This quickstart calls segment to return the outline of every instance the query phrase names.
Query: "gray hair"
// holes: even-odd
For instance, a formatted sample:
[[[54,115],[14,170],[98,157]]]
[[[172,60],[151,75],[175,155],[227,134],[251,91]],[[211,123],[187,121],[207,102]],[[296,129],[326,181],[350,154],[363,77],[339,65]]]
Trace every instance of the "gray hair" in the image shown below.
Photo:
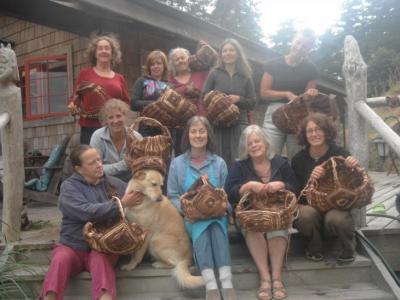
[[[174,48],[169,51],[168,58],[170,69],[173,76],[176,76],[176,68],[173,62],[173,57],[175,54],[175,53],[180,51],[184,52],[187,57],[189,58],[190,54],[189,50],[185,49],[187,48],[178,47],[176,48]]]
[[[271,148],[268,136],[266,134],[260,126],[256,125],[250,125],[245,128],[240,137],[239,144],[239,157],[241,160],[246,159],[250,156],[248,155],[247,142],[250,135],[254,133],[255,134],[261,138],[264,143],[266,147],[267,152],[266,155],[267,159],[272,159],[274,155],[274,154]]]

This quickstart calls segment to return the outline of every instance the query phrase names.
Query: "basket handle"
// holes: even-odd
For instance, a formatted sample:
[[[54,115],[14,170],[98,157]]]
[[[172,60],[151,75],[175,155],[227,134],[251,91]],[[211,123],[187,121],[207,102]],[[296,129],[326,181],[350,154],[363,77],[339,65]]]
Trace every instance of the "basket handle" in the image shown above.
[[[125,219],[125,216],[121,201],[118,197],[114,196],[112,196],[111,200],[116,202],[118,206],[120,214],[121,214],[122,219]]]
[[[166,126],[165,127],[162,123],[155,119],[147,117],[140,117],[136,118],[129,128],[136,129],[138,129],[138,126],[143,120],[144,124],[148,125],[149,123],[155,127],[158,127],[161,131],[163,136],[164,135],[165,135],[171,138],[171,135],[169,131]]]

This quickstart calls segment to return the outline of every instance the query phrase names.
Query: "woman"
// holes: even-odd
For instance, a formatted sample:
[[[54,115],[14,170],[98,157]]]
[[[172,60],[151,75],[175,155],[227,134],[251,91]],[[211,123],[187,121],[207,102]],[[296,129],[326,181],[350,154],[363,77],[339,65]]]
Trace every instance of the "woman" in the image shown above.
[[[171,163],[168,178],[167,193],[169,198],[182,214],[181,203],[179,197],[187,191],[200,176],[207,174],[210,181],[216,187],[223,187],[227,172],[227,168],[225,163],[222,158],[213,153],[213,135],[211,126],[205,117],[199,116],[194,116],[188,122],[184,130],[182,141],[182,150],[184,153],[174,159]],[[232,277],[230,263],[229,240],[228,242],[227,225],[228,225],[227,216],[199,221],[191,223],[185,218],[185,227],[192,241],[195,260],[198,267],[206,284],[206,300],[216,300],[221,299],[214,272],[214,268],[218,268],[219,272],[219,278],[221,283],[223,299],[228,300],[237,299],[235,291],[232,284]]]
[[[238,123],[229,127],[218,127],[214,128],[216,136],[217,154],[223,157],[229,168],[238,156],[238,151],[237,142],[243,129],[248,125],[247,111],[252,110],[256,104],[256,97],[253,82],[251,76],[251,69],[241,47],[237,41],[233,39],[226,39],[222,44],[219,51],[219,56],[217,66],[211,71],[203,88],[203,93],[205,94],[212,90],[218,90],[228,95],[232,104],[236,104],[239,108],[240,112],[240,117]]]
[[[105,126],[98,129],[93,133],[90,141],[90,145],[98,150],[101,156],[104,166],[104,174],[111,175],[117,177],[123,181],[128,182],[132,175],[129,167],[125,161],[125,154],[127,150],[126,139],[127,132],[126,125],[126,115],[129,111],[129,106],[124,102],[118,99],[109,99],[100,112],[100,118]],[[133,134],[140,139],[142,138],[140,134],[134,131]]]
[[[169,83],[174,90],[195,104],[197,108],[199,115],[205,116],[205,110],[204,105],[200,97],[203,86],[208,74],[208,71],[196,72],[192,72],[189,66],[189,61],[190,53],[187,49],[183,48],[175,48],[169,51],[169,60],[171,71],[171,75],[169,78]]]
[[[74,173],[62,183],[59,199],[59,207],[62,213],[62,222],[59,242],[54,247],[50,266],[45,278],[39,299],[52,300],[59,300],[64,298],[64,292],[68,284],[69,278],[78,274],[83,271],[90,271],[92,278],[92,299],[108,300],[116,299],[116,282],[114,266],[119,256],[101,253],[91,249],[84,239],[82,231],[86,222],[100,222],[119,218],[119,209],[115,202],[110,201],[110,195],[121,197],[122,206],[126,207],[138,204],[142,199],[132,192],[125,194],[126,184],[118,179],[104,175],[101,157],[97,150],[87,145],[78,145],[71,153],[70,157]]]
[[[272,193],[280,190],[284,188],[293,192],[297,192],[298,185],[295,176],[288,163],[287,159],[280,156],[272,154],[270,145],[267,137],[261,128],[256,125],[250,125],[245,129],[240,137],[239,145],[240,149],[240,160],[234,163],[228,174],[225,186],[229,201],[233,206],[237,204],[242,196],[247,192],[251,191],[257,193],[267,191]],[[260,276],[260,285],[257,296],[259,300],[278,299],[283,299],[287,297],[287,293],[283,285],[281,275],[283,262],[288,242],[288,230],[264,232],[241,231],[244,232],[246,243],[256,265]],[[269,260],[271,264],[269,267]]]
[[[168,70],[167,56],[160,50],[154,50],[148,54],[147,58],[145,63],[144,70],[145,75],[137,79],[134,85],[133,90],[133,95],[131,105],[132,110],[141,112],[145,106],[146,106],[159,98],[164,91],[168,86],[167,82]]]
[[[333,156],[341,156],[346,157],[345,163],[349,167],[354,167],[358,162],[347,150],[335,144],[336,134],[336,129],[330,118],[323,114],[319,113],[315,113],[310,115],[303,120],[298,136],[299,144],[305,147],[292,158],[292,167],[302,190],[310,178],[317,179],[324,174],[324,169],[319,165]],[[294,222],[294,226],[304,235],[307,241],[306,254],[306,258],[313,261],[321,261],[323,258],[322,231],[329,236],[338,236],[342,247],[342,252],[338,259],[339,262],[350,262],[354,260],[354,241],[355,230],[354,221],[350,212],[333,209],[329,211],[324,215],[318,213],[316,209],[308,205],[305,199],[300,199],[300,211],[298,219]]]
[[[262,100],[268,103],[268,107],[265,115],[263,128],[270,139],[272,147],[277,154],[281,154],[284,146],[286,144],[287,155],[291,159],[296,152],[300,150],[297,144],[296,135],[286,135],[273,124],[272,119],[272,115],[274,111],[284,104],[293,100],[299,95],[304,93],[310,96],[314,96],[318,94],[316,87],[317,70],[313,64],[306,59],[314,44],[315,38],[315,34],[310,30],[305,30],[298,33],[293,40],[289,54],[284,57],[280,57],[272,60],[266,64],[265,69],[260,86],[260,95]]]
[[[81,88],[88,83],[93,83],[92,88],[83,93],[82,100],[82,106],[85,111],[90,111],[97,107],[92,104],[103,100],[104,96],[106,99],[115,98],[120,99],[129,104],[129,99],[127,86],[124,77],[120,74],[113,71],[114,67],[121,62],[121,54],[119,42],[113,36],[107,35],[92,38],[86,51],[87,56],[91,67],[82,69],[79,74],[76,83],[74,94]],[[79,124],[81,126],[80,141],[81,144],[89,144],[91,136],[95,130],[101,127],[101,123],[96,116],[80,115]],[[72,113],[77,109],[71,98],[68,108]]]

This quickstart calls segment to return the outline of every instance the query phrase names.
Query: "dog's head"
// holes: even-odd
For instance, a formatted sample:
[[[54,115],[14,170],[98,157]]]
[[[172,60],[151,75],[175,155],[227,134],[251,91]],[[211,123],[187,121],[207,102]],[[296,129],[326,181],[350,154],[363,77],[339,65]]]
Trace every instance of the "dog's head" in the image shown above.
[[[143,170],[136,172],[133,176],[132,180],[134,181],[134,190],[142,192],[146,196],[152,201],[156,202],[162,200],[162,189],[164,178],[161,173],[155,170]]]

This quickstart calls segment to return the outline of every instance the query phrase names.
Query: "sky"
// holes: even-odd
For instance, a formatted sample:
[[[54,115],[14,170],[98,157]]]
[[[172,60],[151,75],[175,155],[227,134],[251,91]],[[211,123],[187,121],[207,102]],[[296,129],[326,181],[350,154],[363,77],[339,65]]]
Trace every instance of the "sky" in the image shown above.
[[[270,35],[276,32],[282,22],[289,19],[294,19],[295,29],[309,28],[313,29],[317,35],[321,35],[338,20],[340,19],[341,5],[344,0],[259,0],[259,7],[262,14],[261,17],[261,25],[266,36]]]

